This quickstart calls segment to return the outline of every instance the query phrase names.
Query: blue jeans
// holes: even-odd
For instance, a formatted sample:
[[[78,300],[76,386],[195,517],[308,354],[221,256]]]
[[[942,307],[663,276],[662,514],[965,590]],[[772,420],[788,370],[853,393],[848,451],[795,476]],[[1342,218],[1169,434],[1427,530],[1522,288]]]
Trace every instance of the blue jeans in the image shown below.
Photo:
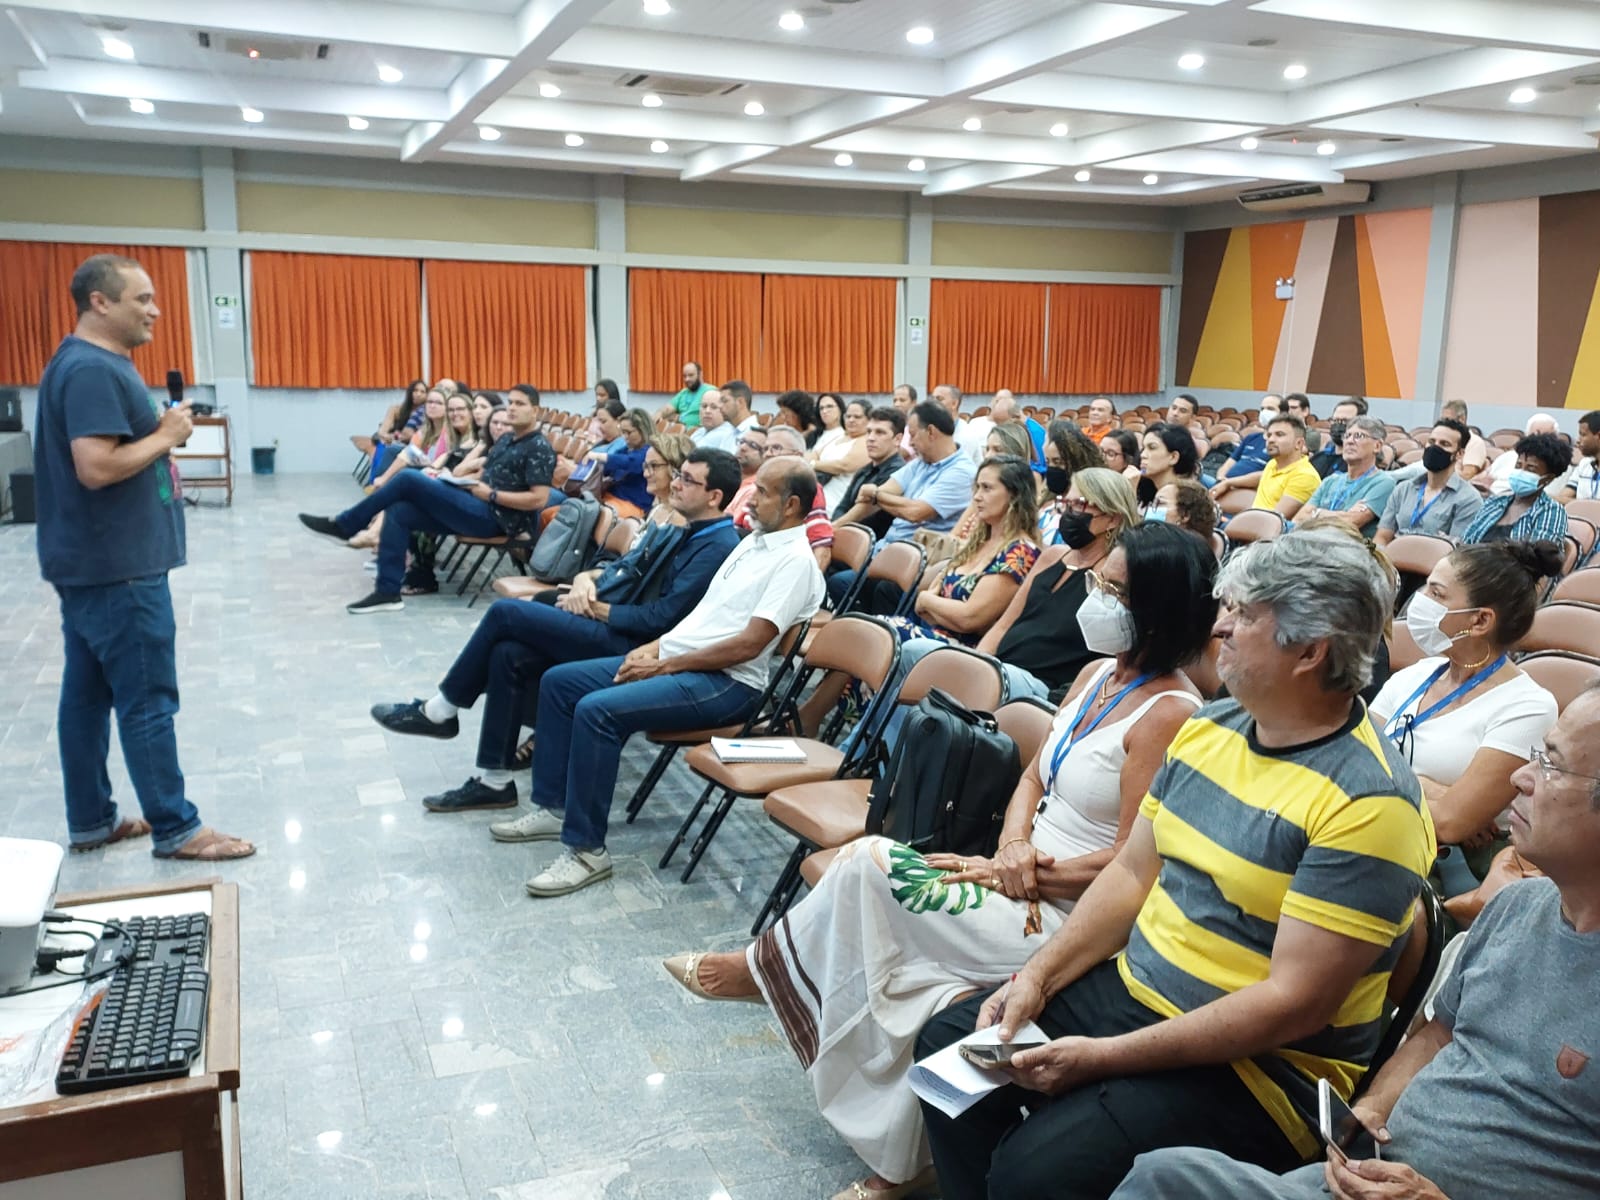
[[[587,850],[603,848],[622,747],[632,733],[656,730],[683,731],[739,723],[752,714],[761,693],[721,672],[669,674],[622,684],[612,682],[624,659],[612,657],[552,667],[544,676],[541,687],[533,765],[532,802],[564,813],[562,844]]]
[[[78,845],[104,840],[120,823],[105,764],[109,750],[111,710],[115,710],[123,755],[142,813],[153,829],[154,848],[162,854],[177,849],[201,827],[198,811],[186,798],[173,721],[180,706],[175,663],[175,618],[166,574],[105,585],[57,588],[61,604],[65,659],[58,711],[58,732],[70,841]]]
[[[379,541],[376,592],[388,595],[398,595],[402,584],[410,535],[414,531],[438,534],[449,533],[475,537],[496,537],[504,533],[490,505],[472,495],[469,491],[408,469],[404,470],[364,500],[333,518],[347,538],[365,529],[379,513],[387,513]]]
[[[638,643],[591,618],[571,614],[544,603],[502,599],[491,606],[439,686],[443,697],[458,708],[471,708],[481,695],[486,698],[475,765],[486,770],[512,769],[521,730],[536,708],[542,676],[555,665],[626,653]]]

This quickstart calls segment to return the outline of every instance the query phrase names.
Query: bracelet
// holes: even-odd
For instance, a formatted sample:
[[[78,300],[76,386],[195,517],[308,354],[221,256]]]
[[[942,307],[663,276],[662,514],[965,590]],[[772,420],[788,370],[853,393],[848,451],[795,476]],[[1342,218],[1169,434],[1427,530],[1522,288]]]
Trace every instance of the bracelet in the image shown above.
[[[1031,844],[1031,838],[1018,836],[1011,839],[1005,842],[998,847],[995,853],[996,857],[1012,844]]]

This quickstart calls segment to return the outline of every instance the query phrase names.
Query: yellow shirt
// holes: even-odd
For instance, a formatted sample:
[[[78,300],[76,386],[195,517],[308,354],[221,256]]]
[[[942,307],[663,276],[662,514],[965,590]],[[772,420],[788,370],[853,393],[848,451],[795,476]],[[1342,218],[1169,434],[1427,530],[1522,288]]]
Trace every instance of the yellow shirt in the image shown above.
[[[1303,504],[1309,499],[1321,482],[1321,478],[1308,458],[1302,457],[1287,468],[1280,469],[1276,459],[1269,459],[1261,474],[1252,508],[1273,510],[1285,495],[1295,498]]]

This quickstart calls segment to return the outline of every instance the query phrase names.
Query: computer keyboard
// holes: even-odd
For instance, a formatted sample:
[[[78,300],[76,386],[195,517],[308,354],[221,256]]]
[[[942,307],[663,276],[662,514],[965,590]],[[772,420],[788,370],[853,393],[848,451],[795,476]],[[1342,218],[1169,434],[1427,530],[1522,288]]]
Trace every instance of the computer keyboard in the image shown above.
[[[203,1039],[209,978],[205,965],[209,919],[200,913],[179,916],[131,918],[109,924],[84,962],[88,975],[111,970],[109,987],[89,1002],[79,1016],[57,1072],[57,1092],[69,1095],[186,1075]]]

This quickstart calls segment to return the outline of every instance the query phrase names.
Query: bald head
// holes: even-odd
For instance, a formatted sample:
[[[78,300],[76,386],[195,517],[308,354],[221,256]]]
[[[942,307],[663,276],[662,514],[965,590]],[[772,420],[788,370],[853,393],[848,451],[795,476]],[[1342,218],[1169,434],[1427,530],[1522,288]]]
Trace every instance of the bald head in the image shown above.
[[[1554,417],[1548,414],[1539,413],[1532,416],[1527,420],[1525,427],[1525,433],[1529,435],[1539,433],[1554,433],[1558,431],[1558,424]]]
[[[1005,424],[1017,419],[1019,414],[1015,397],[1011,389],[1000,389],[994,395],[991,405],[990,418],[996,424]]]
[[[752,528],[762,534],[803,526],[818,491],[816,476],[808,464],[798,457],[785,456],[765,461],[757,472],[749,509]]]

